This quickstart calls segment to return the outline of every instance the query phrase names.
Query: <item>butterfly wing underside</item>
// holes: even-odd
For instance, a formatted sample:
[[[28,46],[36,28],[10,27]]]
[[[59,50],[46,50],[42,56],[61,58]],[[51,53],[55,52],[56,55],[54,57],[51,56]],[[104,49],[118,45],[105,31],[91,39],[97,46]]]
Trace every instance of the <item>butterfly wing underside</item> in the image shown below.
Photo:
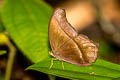
[[[65,15],[65,11],[61,9],[57,9],[54,13],[52,17],[51,18],[49,26],[49,38],[50,44],[52,51],[53,54],[52,55],[56,58],[60,60],[61,60],[74,64],[82,66],[86,66],[91,65],[91,63],[95,61],[97,57],[97,52],[98,50],[95,44],[86,37],[87,36],[82,35],[78,35],[74,28],[69,24],[67,20]],[[88,46],[85,46],[86,45]]]

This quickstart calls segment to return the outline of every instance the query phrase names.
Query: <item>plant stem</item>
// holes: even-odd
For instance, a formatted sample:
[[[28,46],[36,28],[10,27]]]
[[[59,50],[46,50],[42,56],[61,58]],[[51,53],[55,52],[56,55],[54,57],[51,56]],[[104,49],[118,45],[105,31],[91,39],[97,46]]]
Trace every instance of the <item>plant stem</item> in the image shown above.
[[[12,68],[14,62],[14,58],[16,51],[15,47],[13,45],[9,40],[7,44],[8,46],[10,51],[9,52],[8,61],[6,69],[5,78],[5,80],[10,80],[11,76]]]
[[[49,79],[50,80],[56,80],[56,76],[48,74],[50,75],[48,75]]]

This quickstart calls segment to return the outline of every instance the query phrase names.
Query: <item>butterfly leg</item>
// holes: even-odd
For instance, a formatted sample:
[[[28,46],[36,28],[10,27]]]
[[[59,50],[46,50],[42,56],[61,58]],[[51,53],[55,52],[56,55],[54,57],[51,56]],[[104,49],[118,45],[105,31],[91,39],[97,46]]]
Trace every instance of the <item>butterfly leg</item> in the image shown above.
[[[53,61],[57,59],[53,58],[51,60],[51,64],[49,68],[50,69],[51,69],[53,65]]]
[[[53,64],[53,57],[51,60],[51,64],[49,68],[50,70],[52,68]]]
[[[62,67],[64,71],[64,64],[62,60]]]

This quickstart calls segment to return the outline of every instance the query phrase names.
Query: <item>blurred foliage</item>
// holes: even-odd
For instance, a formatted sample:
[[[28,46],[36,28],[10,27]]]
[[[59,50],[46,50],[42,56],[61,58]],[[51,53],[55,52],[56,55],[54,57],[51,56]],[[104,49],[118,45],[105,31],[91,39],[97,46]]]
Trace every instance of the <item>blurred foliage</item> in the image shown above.
[[[6,30],[7,30],[10,36],[10,37],[17,46],[23,53],[26,57],[34,63],[37,63],[27,68],[29,69],[36,70],[41,72],[67,78],[72,79],[84,79],[95,80],[93,79],[100,80],[109,80],[120,77],[120,66],[116,64],[112,63],[99,59],[91,66],[87,67],[82,67],[71,64],[64,62],[63,61],[65,69],[63,71],[61,61],[54,61],[54,65],[53,65],[52,69],[49,70],[51,59],[52,59],[48,52],[50,51],[48,37],[48,26],[50,17],[52,13],[52,10],[49,5],[44,2],[41,0],[4,0],[4,2],[1,13],[2,21]],[[112,52],[112,48],[107,44],[103,42],[100,42],[100,53],[107,53]],[[4,29],[3,29],[0,24],[0,30],[3,31]]]
[[[5,79],[1,76],[0,75],[0,80],[4,80]]]
[[[7,52],[3,50],[0,50],[0,56],[6,54]]]
[[[49,79],[52,80],[56,80],[56,76],[52,75],[48,75]]]
[[[1,11],[0,14],[0,32],[3,32],[5,30],[2,23],[1,16]]]
[[[1,74],[1,70],[0,72],[0,80],[4,80],[3,76]]]
[[[7,44],[9,40],[6,34],[2,33],[0,33],[0,45],[2,45]]]
[[[102,40],[98,41],[95,42],[99,42],[100,46],[99,44],[99,56],[100,54],[99,58],[102,56],[111,56],[114,52],[114,50],[111,46],[111,45],[106,42]]]

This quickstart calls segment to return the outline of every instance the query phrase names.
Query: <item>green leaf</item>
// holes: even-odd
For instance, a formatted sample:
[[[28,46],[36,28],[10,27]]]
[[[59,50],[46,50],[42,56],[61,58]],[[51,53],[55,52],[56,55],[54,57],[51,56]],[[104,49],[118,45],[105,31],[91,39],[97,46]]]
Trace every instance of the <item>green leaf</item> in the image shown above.
[[[48,60],[42,61],[31,66],[26,69],[30,69],[35,70],[46,73],[53,75],[60,76],[65,78],[74,79],[81,79],[96,80],[109,80],[120,77],[120,65],[115,64],[99,59],[97,59],[96,64],[95,62],[92,66],[84,67],[78,66],[64,62],[64,70],[62,69],[62,65],[60,61],[57,61],[59,60],[54,61],[54,63],[51,69],[49,69],[50,65],[51,65],[50,60]]]
[[[5,0],[2,9],[2,18],[5,26],[10,36],[15,43],[24,53],[32,62],[38,62],[45,59],[45,58],[49,57],[48,50],[49,52],[48,37],[48,25],[51,13],[52,13],[52,11],[51,9],[47,4],[40,0]]]
[[[0,56],[6,54],[7,52],[3,50],[0,51]]]

